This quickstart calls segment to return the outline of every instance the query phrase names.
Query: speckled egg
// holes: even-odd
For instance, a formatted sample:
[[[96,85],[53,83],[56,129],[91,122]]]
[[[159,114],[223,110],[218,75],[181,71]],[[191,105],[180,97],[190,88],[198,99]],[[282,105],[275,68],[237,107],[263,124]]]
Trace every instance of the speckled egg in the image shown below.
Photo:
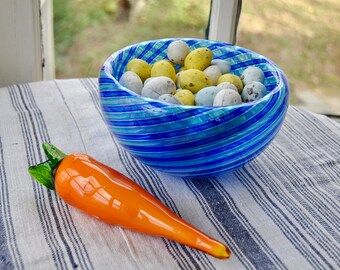
[[[211,61],[211,65],[213,65],[217,66],[220,70],[222,74],[225,74],[230,72],[230,67],[229,63],[225,60],[219,59],[214,59]]]
[[[177,89],[181,88],[180,83],[180,78],[183,71],[181,71],[177,73],[176,76],[176,85]]]
[[[222,74],[222,73],[218,67],[219,66],[212,65],[208,67],[203,71],[203,72],[208,75],[211,79],[213,85],[217,85],[217,81],[218,79]]]
[[[131,71],[126,71],[121,77],[119,80],[119,83],[123,86],[136,93],[140,95],[143,87],[143,83],[139,76],[135,73]]]
[[[183,71],[180,77],[180,87],[183,89],[187,89],[191,91],[195,94],[196,93],[203,88],[208,86],[212,86],[212,82],[209,76],[202,71],[201,70],[193,69],[189,69],[184,71]]]
[[[184,61],[186,57],[190,52],[190,49],[186,42],[185,42],[181,40],[177,40],[170,43],[167,49],[167,56],[170,61],[180,66],[182,66],[184,65]]]
[[[221,89],[216,95],[213,104],[213,106],[227,106],[241,104],[242,102],[241,96],[235,91],[231,89]]]
[[[242,100],[245,102],[249,102],[254,101],[263,97],[267,94],[267,92],[266,88],[262,83],[255,81],[245,85],[245,86],[242,92]]]
[[[175,83],[176,79],[176,72],[174,67],[169,61],[165,60],[161,60],[156,62],[152,65],[151,72],[151,77],[156,77],[163,76],[171,78]]]
[[[216,86],[209,86],[211,87],[206,87],[200,90],[195,96],[195,102],[197,106],[213,106],[213,104],[215,97],[218,92],[222,90]]]
[[[241,76],[241,80],[242,80],[244,85],[251,83],[253,81],[257,81],[262,83],[263,85],[264,81],[264,77],[265,79],[264,72],[259,67],[253,66],[248,66],[243,72]]]
[[[144,86],[152,80],[156,78],[154,77],[150,77],[145,80],[143,86],[144,84]]]
[[[241,79],[236,75],[229,73],[228,74],[224,74],[218,78],[217,84],[219,84],[223,82],[228,82],[235,85],[237,87],[239,95],[242,92],[243,88],[243,83]]]
[[[178,99],[185,105],[195,105],[195,97],[193,93],[189,90],[185,89],[180,89],[182,90],[177,91],[175,95],[174,96]]]
[[[150,77],[151,71],[151,66],[145,61],[141,59],[136,58],[129,61],[126,68],[126,71],[132,71],[136,73],[141,79],[143,82],[148,78]]]
[[[164,76],[159,76],[161,77],[156,77],[148,82],[143,88],[141,92],[141,95],[148,98],[157,99],[162,95],[165,94],[174,94],[176,91],[176,86],[172,79],[169,78]]]
[[[184,105],[178,98],[173,95],[169,94],[164,94],[162,95],[157,99],[163,102],[177,105]]]
[[[208,48],[197,48],[189,53],[186,57],[184,61],[184,67],[187,69],[197,69],[202,71],[210,65],[212,60],[213,55],[212,51]]]
[[[221,89],[230,89],[234,90],[238,92],[238,90],[236,86],[235,85],[228,82],[223,82],[217,85],[217,87]]]

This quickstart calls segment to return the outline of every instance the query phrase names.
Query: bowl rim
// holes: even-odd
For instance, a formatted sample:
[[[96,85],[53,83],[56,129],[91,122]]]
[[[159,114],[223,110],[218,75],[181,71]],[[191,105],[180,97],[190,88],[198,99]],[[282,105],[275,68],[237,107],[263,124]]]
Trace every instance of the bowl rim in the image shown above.
[[[116,51],[109,56],[104,62],[102,66],[101,71],[99,75],[99,86],[101,85],[100,78],[103,78],[102,72],[104,72],[106,78],[111,79],[116,86],[121,90],[126,91],[130,96],[138,98],[147,102],[159,103],[163,106],[179,107],[183,109],[191,109],[206,108],[211,109],[222,108],[235,109],[241,107],[248,107],[250,108],[258,104],[265,103],[271,100],[274,94],[281,91],[284,86],[286,89],[286,94],[288,94],[289,84],[285,74],[273,61],[261,54],[246,48],[236,45],[214,40],[203,39],[197,38],[163,38],[161,39],[153,39],[144,41],[126,46]],[[277,82],[274,88],[270,91],[263,97],[257,100],[249,102],[243,102],[239,104],[226,106],[211,106],[189,105],[180,105],[168,103],[158,100],[150,98],[144,97],[125,87],[119,83],[119,79],[116,79],[112,74],[112,63],[120,54],[129,49],[155,42],[164,42],[175,41],[177,40],[190,41],[205,42],[222,45],[237,50],[241,50],[252,55],[255,55],[260,58],[265,59],[266,64],[270,65],[273,69],[274,74],[277,78]]]

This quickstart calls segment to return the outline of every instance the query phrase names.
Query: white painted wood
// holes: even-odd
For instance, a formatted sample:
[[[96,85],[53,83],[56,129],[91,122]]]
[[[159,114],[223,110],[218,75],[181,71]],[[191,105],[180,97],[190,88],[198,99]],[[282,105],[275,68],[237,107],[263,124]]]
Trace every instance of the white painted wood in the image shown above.
[[[211,7],[211,13],[208,39],[234,44],[235,44],[236,40],[236,33],[238,8],[239,2],[242,0],[212,0]]]
[[[42,30],[43,52],[43,80],[50,80],[55,78],[55,58],[54,41],[53,18],[53,0],[41,0],[41,20]]]
[[[10,84],[37,81],[54,77],[54,64],[53,45],[46,40],[53,41],[52,26],[53,18],[51,14],[51,0],[40,2],[40,0],[1,0],[0,17],[0,86],[5,86]],[[43,36],[42,25],[47,25]],[[44,23],[41,18],[43,14],[46,14]],[[47,48],[46,46],[44,55],[44,43],[47,43]],[[47,68],[43,67],[44,61]],[[52,63],[47,65],[48,61]]]

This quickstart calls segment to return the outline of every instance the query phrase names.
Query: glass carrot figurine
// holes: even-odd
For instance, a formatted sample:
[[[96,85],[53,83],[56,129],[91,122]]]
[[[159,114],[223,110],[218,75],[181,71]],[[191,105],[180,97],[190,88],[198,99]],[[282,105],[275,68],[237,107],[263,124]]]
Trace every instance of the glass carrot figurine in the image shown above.
[[[229,258],[231,253],[229,249],[223,244],[203,233],[176,215],[160,201],[143,188],[127,177],[115,170],[97,161],[93,158],[85,154],[76,153],[67,155],[62,152],[50,143],[44,143],[43,148],[48,159],[47,161],[30,167],[29,172],[38,182],[50,189],[55,189],[58,195],[67,203],[100,220],[110,224],[119,226],[143,233],[163,237],[202,251],[215,257],[221,259]]]

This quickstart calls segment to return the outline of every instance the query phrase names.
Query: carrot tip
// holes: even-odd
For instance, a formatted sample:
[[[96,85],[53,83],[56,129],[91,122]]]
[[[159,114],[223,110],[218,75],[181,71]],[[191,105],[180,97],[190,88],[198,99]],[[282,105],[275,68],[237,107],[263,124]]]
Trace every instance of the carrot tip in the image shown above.
[[[216,253],[213,255],[217,258],[222,259],[228,259],[230,257],[231,253],[230,249],[228,248],[224,245],[222,245],[217,251],[216,249]]]

